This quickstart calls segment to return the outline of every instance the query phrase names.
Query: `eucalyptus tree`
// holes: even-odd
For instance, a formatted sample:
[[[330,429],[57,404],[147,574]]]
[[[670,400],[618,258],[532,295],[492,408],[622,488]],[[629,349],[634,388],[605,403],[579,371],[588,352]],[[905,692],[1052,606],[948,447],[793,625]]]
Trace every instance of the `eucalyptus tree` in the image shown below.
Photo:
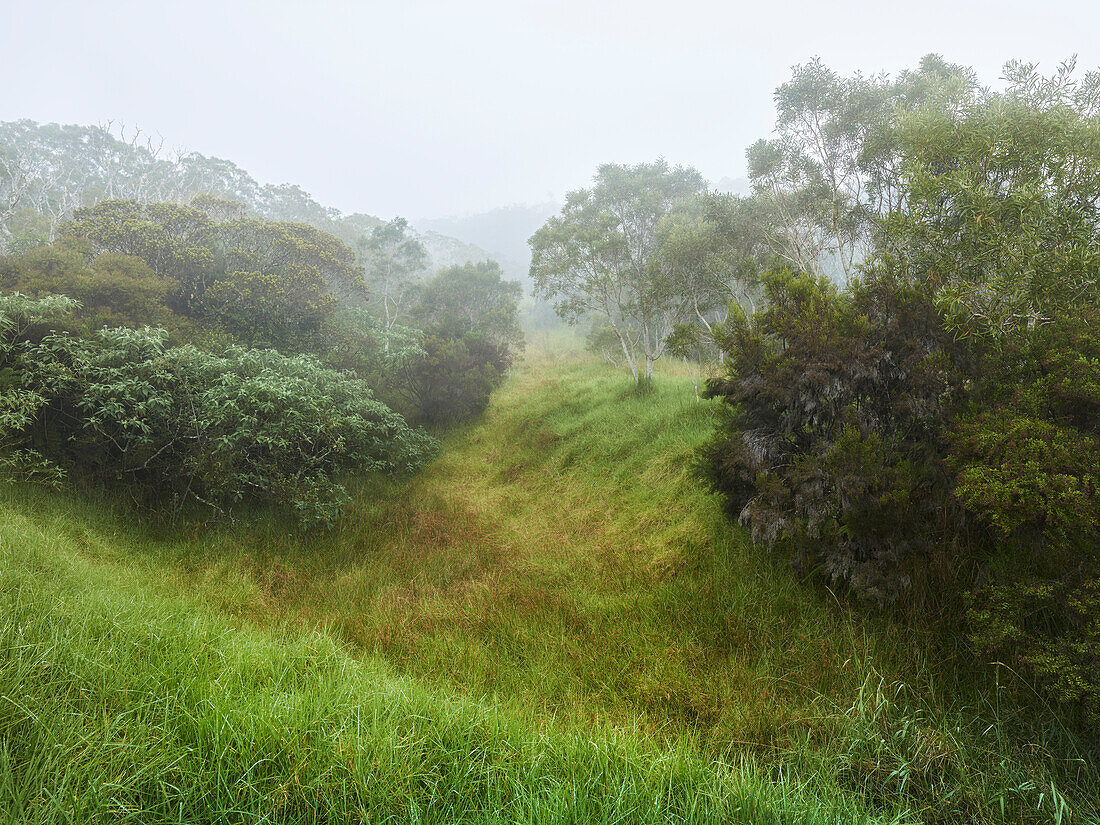
[[[1100,302],[1100,71],[1075,78],[1072,60],[1048,78],[1039,74],[1033,64],[1011,62],[1005,66],[1006,91],[976,98],[961,106],[926,105],[909,114],[899,125],[899,141],[907,156],[905,179],[910,207],[894,216],[893,227],[905,276],[931,286],[952,328],[960,336],[974,335],[998,346],[1002,340],[1066,317],[1079,317],[1083,308]]]
[[[887,242],[886,217],[903,209],[908,188],[904,182],[904,150],[899,141],[899,119],[933,102],[938,108],[961,110],[980,99],[981,92],[972,70],[952,64],[935,55],[927,55],[917,70],[903,73],[893,80],[883,75],[842,77],[816,59],[794,68],[791,79],[776,89],[776,137],[755,142],[747,152],[750,181],[765,218],[760,224],[774,251],[796,269],[816,276],[828,275],[849,283],[860,263]]]
[[[393,329],[402,315],[408,311],[415,298],[415,293],[419,280],[417,276],[428,264],[428,256],[423,246],[409,228],[406,219],[398,217],[386,223],[376,226],[357,243],[357,252],[365,268],[367,283],[376,300],[380,300],[383,318],[387,332]]]
[[[503,280],[501,267],[493,260],[445,268],[425,284],[412,314],[420,328],[456,338],[472,335],[484,338],[510,355],[523,347],[524,339],[519,320],[518,302],[523,293],[519,282]]]
[[[655,254],[659,246],[661,221],[686,200],[705,190],[705,181],[696,169],[670,166],[663,159],[652,163],[630,166],[607,164],[600,167],[591,188],[570,192],[560,214],[549,219],[529,240],[532,251],[531,275],[537,296],[553,301],[558,314],[570,324],[592,314],[607,319],[636,382],[652,377],[653,363],[663,354],[666,338],[683,311],[684,297],[666,271],[655,265]]]
[[[761,295],[760,274],[770,257],[770,250],[761,226],[762,218],[756,199],[710,193],[705,193],[686,202],[663,219],[660,225],[658,243],[652,265],[661,270],[684,301],[684,319],[702,327],[703,344],[713,342],[716,326],[725,321],[732,306],[739,306],[748,314],[755,312]]]

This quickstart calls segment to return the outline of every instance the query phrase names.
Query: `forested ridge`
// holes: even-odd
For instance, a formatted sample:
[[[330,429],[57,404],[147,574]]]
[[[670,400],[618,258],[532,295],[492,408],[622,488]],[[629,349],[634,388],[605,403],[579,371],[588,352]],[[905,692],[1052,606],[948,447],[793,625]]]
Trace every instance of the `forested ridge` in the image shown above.
[[[983,87],[972,70],[931,55],[898,76],[839,75],[817,59],[798,66],[775,94],[776,132],[747,150],[751,194],[718,193],[695,168],[667,163],[605,164],[530,236],[530,283],[566,325],[522,315],[523,288],[474,247],[442,260],[438,240],[395,220],[325,210],[296,186],[262,186],[231,162],[163,150],[138,132],[0,123],[0,800],[13,821],[235,821],[1096,822],[1100,813],[1100,522],[1100,73],[1008,63],[999,87]]]
[[[346,214],[318,202],[296,184],[262,184],[232,161],[170,147],[162,136],[143,132],[141,128],[108,122],[94,126],[42,124],[27,119],[0,123],[0,244],[2,248],[18,250],[56,239],[60,227],[76,208],[92,206],[102,200],[186,203],[200,194],[240,203],[251,213],[266,220],[306,223],[352,244],[385,221],[364,213]],[[435,269],[491,257],[482,249],[431,230],[415,233]]]

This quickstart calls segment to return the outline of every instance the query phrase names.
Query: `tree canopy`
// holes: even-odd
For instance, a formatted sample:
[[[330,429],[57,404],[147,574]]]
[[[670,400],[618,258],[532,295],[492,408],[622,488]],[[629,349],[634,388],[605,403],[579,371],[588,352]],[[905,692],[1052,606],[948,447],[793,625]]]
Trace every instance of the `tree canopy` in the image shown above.
[[[559,215],[549,219],[530,239],[532,252],[531,275],[538,296],[554,301],[560,317],[572,323],[593,312],[604,317],[616,335],[635,381],[651,377],[653,364],[663,353],[665,338],[677,319],[682,298],[653,266],[661,222],[678,206],[705,189],[705,181],[695,169],[670,166],[662,160],[653,163],[628,166],[609,164],[600,167],[592,188],[570,192]]]

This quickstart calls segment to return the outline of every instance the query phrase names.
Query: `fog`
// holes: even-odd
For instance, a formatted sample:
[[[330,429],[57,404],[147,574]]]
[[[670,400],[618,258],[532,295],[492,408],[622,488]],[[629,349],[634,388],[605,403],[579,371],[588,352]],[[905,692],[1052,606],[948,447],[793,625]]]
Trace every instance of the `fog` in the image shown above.
[[[995,83],[1007,58],[1035,60],[1047,74],[1076,53],[1081,68],[1100,66],[1099,11],[1092,3],[944,2],[913,4],[899,11],[871,2],[741,4],[697,2],[582,2],[574,0],[366,3],[339,2],[33,3],[6,1],[0,41],[6,64],[16,72],[0,94],[0,119],[89,124],[111,122],[163,137],[165,146],[228,158],[265,182],[293,182],[341,211],[426,219],[469,214],[508,204],[544,204],[587,182],[602,162],[635,163],[661,157],[698,168],[712,182],[744,175],[744,148],[772,129],[774,88],[789,76],[791,66],[817,55],[840,74],[911,69],[929,51],[975,68],[984,82]]]

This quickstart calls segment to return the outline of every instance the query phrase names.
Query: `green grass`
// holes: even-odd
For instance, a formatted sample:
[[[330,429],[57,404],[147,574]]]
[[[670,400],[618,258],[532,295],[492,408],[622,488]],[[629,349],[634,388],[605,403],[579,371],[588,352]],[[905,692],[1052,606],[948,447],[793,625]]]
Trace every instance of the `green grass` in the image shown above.
[[[215,617],[187,598],[152,595],[142,585],[139,573],[118,579],[110,564],[80,561],[80,542],[37,530],[29,520],[7,516],[0,551],[0,822],[690,822],[837,823],[882,821],[854,798],[819,793],[792,777],[770,778],[749,761],[714,763],[686,745],[661,749],[644,739],[598,732],[564,733],[531,717],[503,713],[491,704],[427,689],[375,659],[358,660],[328,634],[283,628],[261,632]]]
[[[1020,685],[963,664],[965,653],[880,618],[863,616],[797,582],[785,566],[750,546],[687,470],[693,451],[713,429],[714,405],[697,402],[685,377],[660,373],[644,394],[605,365],[558,345],[533,347],[481,420],[449,435],[438,461],[414,479],[391,483],[362,481],[349,516],[330,534],[303,534],[277,515],[214,530],[137,525],[124,505],[10,489],[0,501],[4,610],[0,675],[0,810],[25,811],[25,821],[430,821],[859,821],[867,816],[936,821],[1091,821],[1097,812],[1096,755],[1051,712],[1020,703]]]

